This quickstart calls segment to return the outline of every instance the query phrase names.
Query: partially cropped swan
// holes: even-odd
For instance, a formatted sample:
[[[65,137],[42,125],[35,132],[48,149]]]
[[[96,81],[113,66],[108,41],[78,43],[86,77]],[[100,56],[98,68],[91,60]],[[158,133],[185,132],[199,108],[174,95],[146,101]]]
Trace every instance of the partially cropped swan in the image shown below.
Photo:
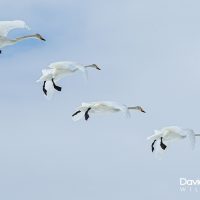
[[[200,136],[200,134],[196,134],[192,129],[185,129],[175,126],[171,126],[163,128],[160,130],[155,130],[155,133],[151,136],[146,139],[153,141],[151,145],[151,149],[153,153],[155,149],[155,145],[158,141],[159,142],[159,146],[162,150],[166,150],[167,146],[167,143],[170,142],[178,140],[182,140],[183,139],[188,138],[191,144],[191,147],[194,148],[195,144],[195,137]]]
[[[110,113],[121,112],[125,113],[127,117],[130,117],[130,110],[137,110],[142,112],[145,113],[145,112],[141,106],[129,107],[125,105],[114,102],[108,101],[99,101],[99,102],[81,103],[83,104],[79,107],[78,107],[76,112],[72,115],[72,119],[75,121],[79,120],[84,117],[86,121],[87,120],[88,120],[90,116],[90,114],[105,113]]]
[[[26,25],[27,24],[23,21],[19,20],[14,20],[16,21],[0,21],[0,49],[5,47],[8,46],[16,44],[16,43],[26,39],[33,38],[45,41],[45,40],[40,34],[36,34],[28,35],[20,37],[13,39],[8,38],[7,36],[10,31],[14,29],[21,28],[31,29]],[[1,54],[1,49],[0,52]]]
[[[55,62],[49,65],[48,68],[49,69],[43,69],[42,71],[42,75],[37,82],[43,82],[43,91],[46,96],[47,96],[50,90],[52,90],[52,86],[55,90],[60,91],[61,91],[62,88],[61,87],[56,85],[56,82],[68,75],[72,74],[78,71],[82,71],[87,78],[87,69],[89,68],[93,68],[99,70],[101,69],[95,64],[87,65],[85,65],[79,64],[75,62],[67,61],[63,61],[61,62]]]

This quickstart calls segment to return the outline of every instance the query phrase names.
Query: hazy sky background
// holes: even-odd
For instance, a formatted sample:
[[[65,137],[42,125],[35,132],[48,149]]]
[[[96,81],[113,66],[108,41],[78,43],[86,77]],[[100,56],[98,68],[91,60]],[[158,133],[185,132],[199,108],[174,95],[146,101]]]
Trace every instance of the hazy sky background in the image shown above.
[[[156,129],[171,125],[177,125],[200,132],[199,114],[200,90],[200,2],[196,0],[170,0],[166,1],[154,0],[107,1],[55,0],[47,1],[35,0],[25,1],[1,0],[0,20],[13,20],[18,19],[25,20],[32,29],[30,32],[23,30],[13,31],[9,36],[14,37],[30,33],[40,33],[47,39],[46,43],[35,40],[28,40],[2,50],[0,57],[0,91],[1,95],[0,106],[0,199],[7,200],[67,200],[111,200],[158,199],[167,200],[171,199],[192,200],[199,199],[200,187],[198,192],[179,192],[179,177],[200,179],[200,140],[194,152],[190,149],[186,140],[173,144],[162,160],[155,159],[150,148],[150,144],[146,139]],[[51,101],[46,100],[42,92],[42,85],[34,83],[41,76],[41,69],[46,67],[50,62],[70,60],[86,64],[97,63],[103,71],[89,70],[89,81],[85,81],[81,73],[66,78],[58,84],[63,87],[63,91],[55,96]],[[81,102],[93,101],[112,100],[132,106],[142,105],[147,113],[132,112],[132,119],[127,119],[121,114],[92,117],[88,122],[82,121],[75,123],[71,120],[71,115]]]

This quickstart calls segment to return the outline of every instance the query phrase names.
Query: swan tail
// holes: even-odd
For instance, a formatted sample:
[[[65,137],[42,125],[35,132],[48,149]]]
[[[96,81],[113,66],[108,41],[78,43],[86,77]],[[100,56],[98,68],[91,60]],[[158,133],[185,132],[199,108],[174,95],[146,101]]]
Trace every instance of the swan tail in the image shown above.
[[[88,80],[88,70],[86,69],[85,68],[83,72],[85,80]]]
[[[147,136],[147,140],[154,140],[158,138],[159,138],[160,132],[161,131],[155,130],[154,129],[154,134],[148,137]]]
[[[46,76],[50,73],[50,70],[48,69],[43,69],[42,71],[42,75],[37,81],[36,79],[36,83],[44,81]]]
[[[125,114],[127,118],[131,118],[131,114],[129,110],[127,109]]]
[[[151,136],[147,137],[147,140],[151,140],[154,139],[154,136]]]
[[[36,83],[38,83],[42,81],[43,80],[40,79],[36,80]]]

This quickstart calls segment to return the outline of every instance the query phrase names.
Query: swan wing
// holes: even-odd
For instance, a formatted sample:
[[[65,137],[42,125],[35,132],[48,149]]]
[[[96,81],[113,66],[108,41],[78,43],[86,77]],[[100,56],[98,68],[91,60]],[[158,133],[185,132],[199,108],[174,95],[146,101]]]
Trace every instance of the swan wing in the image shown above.
[[[85,107],[89,107],[94,105],[96,103],[94,102],[88,103],[84,102],[81,104],[81,108]]]
[[[87,67],[85,67],[82,65],[76,62],[70,61],[63,61],[59,62],[56,62],[49,65],[48,67],[52,69],[66,69],[64,70],[68,69],[70,73],[71,72],[75,72],[77,70],[81,71],[82,72],[83,72],[85,79],[88,80],[88,72],[86,68]]]
[[[93,103],[93,108],[94,112],[101,113],[99,112],[110,113],[117,112],[121,110],[119,107],[113,105],[113,102],[109,102],[103,101],[105,102],[99,102]]]
[[[35,82],[40,82],[45,81],[52,78],[52,71],[49,69],[43,69],[42,72],[42,76]]]
[[[82,103],[80,108],[83,109],[91,107],[92,108],[91,112],[96,113],[100,113],[104,112],[105,113],[116,112],[121,110],[121,108],[113,105],[113,102],[105,101],[101,101],[97,102],[92,102]]]
[[[88,80],[88,71],[86,67],[80,64],[76,63],[76,67],[75,65],[76,69],[77,69],[83,73],[86,80]]]
[[[100,112],[101,110],[101,112],[106,110],[107,108],[108,110],[108,106],[101,102],[83,102],[79,108],[77,109],[84,110],[88,110],[86,109],[90,107],[92,108],[92,112],[94,113],[96,112]]]
[[[81,72],[83,72],[85,80],[88,80],[88,70],[86,68]]]
[[[195,147],[196,140],[195,139],[195,134],[193,130],[188,130],[187,132],[187,136],[192,149],[196,148]]]
[[[127,118],[131,118],[131,114],[129,110],[130,109],[126,109],[126,112],[125,113]]]
[[[14,20],[16,21],[0,21],[0,35],[6,37],[11,30],[19,28],[23,28],[30,29],[26,24],[24,21],[18,20]]]
[[[131,114],[127,106],[122,104],[116,103],[118,102],[107,101],[102,103],[106,108],[107,111],[112,112],[118,112],[120,111],[124,113],[127,118],[130,118],[131,116]]]
[[[94,103],[99,106],[102,106],[100,105],[108,107],[109,108],[115,108],[120,110],[125,107],[123,107],[123,106],[115,102],[109,101],[102,101]]]
[[[77,64],[77,63],[70,61],[61,61],[59,62],[55,62],[50,64],[48,67],[52,69],[75,69]]]
[[[172,135],[173,133],[176,134],[174,133],[181,135],[181,134],[183,130],[183,129],[177,126],[167,126],[169,127],[165,127],[160,130],[163,132],[167,131],[170,132]]]
[[[162,134],[161,131],[155,130],[154,129],[154,134],[148,137],[147,140],[154,140],[160,138]]]

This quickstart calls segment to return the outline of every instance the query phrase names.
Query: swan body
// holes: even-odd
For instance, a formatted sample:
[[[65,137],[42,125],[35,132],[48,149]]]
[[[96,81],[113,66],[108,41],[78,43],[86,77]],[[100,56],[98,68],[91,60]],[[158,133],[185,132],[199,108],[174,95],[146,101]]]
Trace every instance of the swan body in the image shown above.
[[[160,142],[160,146],[162,150],[165,150],[167,147],[166,143],[178,140],[182,140],[183,139],[188,138],[190,142],[192,148],[194,148],[195,144],[195,138],[196,136],[200,136],[200,134],[195,134],[193,130],[191,129],[184,129],[177,126],[168,126],[170,127],[165,127],[160,130],[155,130],[155,133],[151,136],[146,139],[150,140],[154,141],[153,142],[151,146],[152,150],[153,153],[155,149],[155,147],[154,146],[156,142]]]
[[[54,89],[58,91],[61,91],[61,87],[57,86],[58,85],[54,84],[66,76],[74,73],[78,71],[79,71],[83,72],[87,79],[87,69],[90,68],[94,68],[98,70],[100,70],[100,68],[95,64],[89,65],[85,65],[79,64],[75,62],[67,61],[62,61],[60,62],[55,62],[50,64],[47,69],[43,69],[42,72],[42,76],[35,82],[43,82],[43,91],[46,96],[48,96],[50,90],[53,91],[51,87],[53,86]],[[49,87],[46,86],[48,83]],[[50,94],[51,96],[53,95],[51,94]]]
[[[130,117],[130,112],[129,112],[131,109],[140,111],[145,113],[145,112],[141,106],[129,107],[125,105],[114,102],[108,101],[100,101],[98,102],[82,103],[80,107],[78,107],[76,112],[72,115],[72,119],[75,121],[77,121],[84,117],[85,117],[85,120],[88,120],[90,116],[89,114],[107,113],[111,113],[122,112],[128,117]]]
[[[30,30],[30,29],[26,24],[24,21],[18,20],[14,20],[16,21],[0,21],[0,48],[4,48],[4,47],[16,44],[16,43],[26,39],[33,38],[45,41],[45,40],[40,34],[36,34],[24,36],[13,39],[11,39],[7,37],[8,33],[12,30],[21,28]]]

